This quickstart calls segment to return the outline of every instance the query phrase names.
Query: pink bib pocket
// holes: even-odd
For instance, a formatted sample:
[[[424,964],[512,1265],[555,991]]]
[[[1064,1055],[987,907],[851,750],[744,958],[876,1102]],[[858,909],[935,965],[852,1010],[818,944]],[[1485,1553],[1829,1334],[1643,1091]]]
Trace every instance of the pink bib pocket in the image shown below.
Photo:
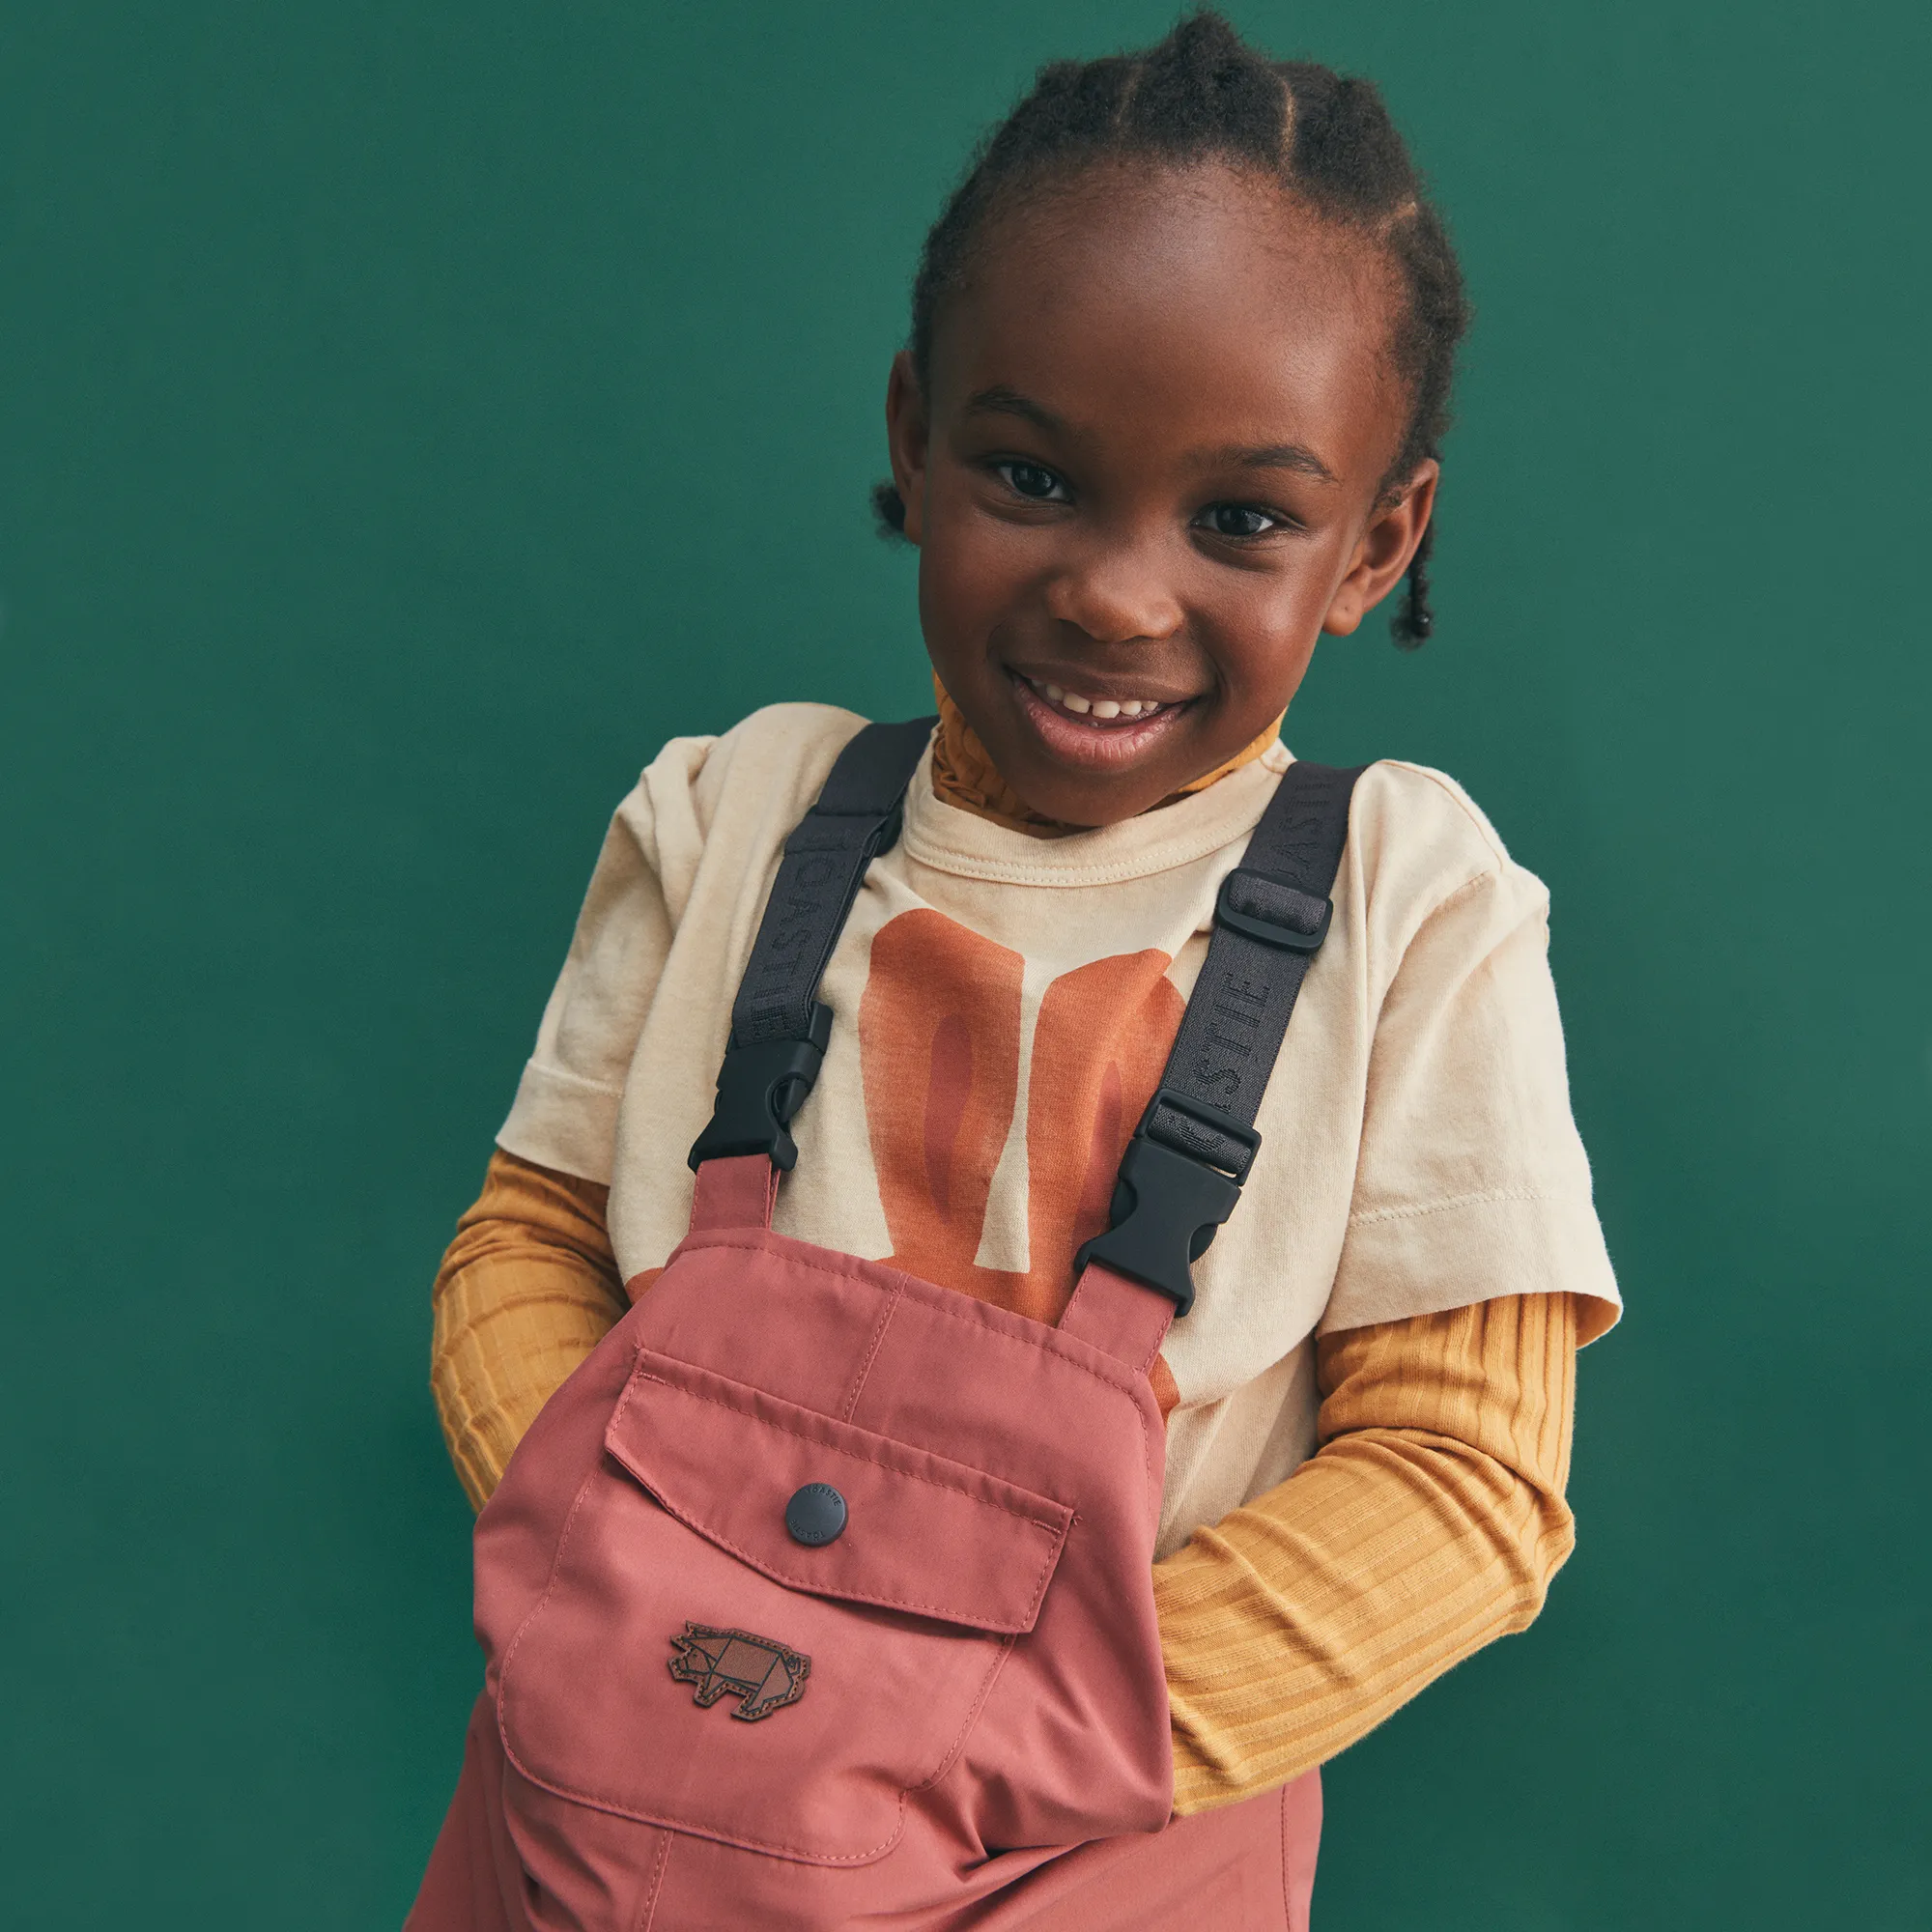
[[[806,1408],[694,1364],[643,1348],[605,1432],[606,1455],[573,1505],[549,1585],[504,1655],[498,1706],[508,1758],[536,1785],[599,1809],[811,1864],[863,1864],[889,1852],[902,1829],[907,1795],[942,1777],[956,1756],[1015,1636],[1033,1629],[1073,1520],[1070,1507],[958,1462]],[[786,1521],[794,1497],[836,1496],[843,1521],[823,1543],[802,1542]]]

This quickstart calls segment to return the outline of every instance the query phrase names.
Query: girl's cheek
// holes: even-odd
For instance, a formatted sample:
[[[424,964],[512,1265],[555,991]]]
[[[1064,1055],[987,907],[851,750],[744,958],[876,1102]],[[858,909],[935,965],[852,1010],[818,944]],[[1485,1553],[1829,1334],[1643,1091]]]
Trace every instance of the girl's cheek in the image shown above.
[[[931,618],[955,630],[981,629],[1011,609],[1015,599],[1023,594],[1026,574],[1009,545],[998,541],[997,526],[978,530],[970,525],[950,529],[922,553],[922,599],[930,598]]]
[[[1203,631],[1225,684],[1237,700],[1250,696],[1265,704],[1285,704],[1305,672],[1325,609],[1314,595],[1277,585],[1255,585],[1245,597],[1221,601],[1211,612],[1204,612]]]
[[[944,676],[960,677],[999,617],[999,605],[971,557],[950,548],[935,554],[922,552],[920,604],[923,630],[930,654]]]

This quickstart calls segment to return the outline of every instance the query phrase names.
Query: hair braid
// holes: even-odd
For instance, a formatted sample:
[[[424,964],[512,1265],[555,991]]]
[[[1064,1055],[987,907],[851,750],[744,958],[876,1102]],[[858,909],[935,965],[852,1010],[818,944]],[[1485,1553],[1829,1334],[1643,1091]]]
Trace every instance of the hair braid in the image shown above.
[[[1434,618],[1428,600],[1428,567],[1435,537],[1434,520],[1425,528],[1407,568],[1404,602],[1391,622],[1391,635],[1400,648],[1415,649],[1428,640],[1434,627]]]
[[[1382,484],[1388,501],[1421,462],[1435,457],[1447,429],[1457,349],[1470,316],[1449,236],[1374,84],[1307,61],[1273,63],[1245,43],[1220,14],[1205,11],[1189,17],[1151,50],[1083,62],[1060,61],[1040,69],[1032,90],[985,138],[926,238],[912,290],[910,350],[919,382],[927,383],[934,321],[944,298],[959,285],[988,214],[1100,160],[1142,157],[1172,162],[1222,160],[1264,173],[1308,202],[1324,218],[1375,239],[1395,265],[1405,296],[1393,331],[1393,356],[1409,391],[1409,414],[1401,447]],[[1409,565],[1406,596],[1390,627],[1398,643],[1413,649],[1432,634],[1427,577],[1435,527],[1430,525]],[[881,526],[889,534],[902,533],[906,512],[895,487],[886,481],[871,493]]]

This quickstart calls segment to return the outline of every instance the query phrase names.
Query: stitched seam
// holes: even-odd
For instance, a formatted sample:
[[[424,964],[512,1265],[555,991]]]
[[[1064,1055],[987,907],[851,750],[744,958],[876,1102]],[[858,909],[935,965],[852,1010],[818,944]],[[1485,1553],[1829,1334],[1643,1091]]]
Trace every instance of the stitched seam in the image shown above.
[[[556,1586],[566,1548],[578,1516],[600,1470],[594,1463],[580,1488],[560,1532],[550,1574],[538,1602],[526,1615],[504,1652],[499,1679],[506,1691],[511,1663],[531,1625],[547,1605]],[[501,1728],[501,1699],[499,1695],[499,1732]],[[624,1397],[619,1397],[618,1411],[622,1411]]]
[[[1121,1382],[1085,1364],[1061,1355],[1060,1360],[1128,1403],[1142,1436],[1144,1473],[1151,1480],[1154,1474],[1151,1439],[1145,1419],[1131,1391]],[[923,1305],[943,1319],[971,1326],[979,1332],[1019,1347],[1038,1347],[1021,1338],[1009,1336],[976,1321],[970,1317],[936,1304]],[[1105,1353],[1096,1348],[1095,1352]]]
[[[968,1735],[978,1720],[1016,1639],[1012,1634],[1001,1639],[996,1658],[953,1740],[933,1771],[909,1790],[923,1792],[931,1788],[950,1771]]]
[[[898,1817],[892,1832],[876,1845],[853,1854],[828,1854],[781,1841],[766,1840],[716,1826],[700,1826],[689,1820],[629,1807],[616,1800],[545,1777],[525,1763],[503,1737],[505,1754],[523,1776],[545,1790],[600,1810],[737,1847],[777,1854],[818,1865],[841,1865],[867,1863],[891,1849],[904,1831],[907,1791],[900,1791],[896,1800]],[[503,1729],[499,1707],[499,1733]]]
[[[1279,1868],[1282,1889],[1283,1923],[1293,1932],[1291,1877],[1289,1865],[1288,1798],[1289,1785],[1285,1783],[1281,1788],[1276,1806],[1276,1827],[1278,1838]]]
[[[671,1835],[667,1830],[663,1834],[658,1854],[654,1861],[634,1932],[649,1932],[654,1919],[671,1844]]]
[[[787,1434],[813,1446],[897,1476],[959,1494],[970,1502],[994,1509],[1031,1526],[1044,1529],[1056,1540],[1026,1607],[1029,1621],[1034,1621],[1065,1539],[1065,1529],[1025,1515],[1003,1504],[975,1495],[956,1485],[903,1470],[858,1452],[823,1442],[782,1423],[752,1415],[747,1409],[640,1370],[640,1378],[676,1388],[683,1395]],[[949,1608],[940,1604],[840,1587],[786,1568],[768,1557],[755,1555],[723,1532],[696,1521],[688,1513],[664,1497],[641,1471],[631,1471],[673,1516],[706,1538],[776,1579],[808,1589],[936,1616],[983,1628],[970,1612]],[[618,1459],[628,1469],[633,1467],[621,1455]]]
[[[1132,1372],[1123,1363],[1122,1379],[1062,1353],[1056,1358],[1127,1402],[1142,1435],[1144,1471],[1151,1482],[1154,1477],[1151,1435],[1133,1388],[1123,1378]],[[941,1303],[921,1300],[921,1307],[944,1319],[971,1326],[983,1335],[1017,1347],[1037,1348],[1041,1345],[982,1323],[967,1314],[948,1308]],[[714,1246],[771,1252],[768,1239],[787,1240],[782,1236],[743,1238],[728,1232],[705,1231],[702,1236],[687,1236],[680,1249]],[[850,1279],[849,1271],[831,1268],[787,1249],[781,1252],[785,1262],[838,1281]],[[974,1298],[943,1288],[939,1291],[964,1301]],[[1047,1333],[1060,1332],[1037,1322]],[[902,1295],[903,1288],[893,1292]]]
[[[531,1055],[525,1065],[542,1077],[615,1099],[621,1099],[624,1090],[621,1083],[615,1085],[606,1082],[591,1079],[554,1063],[546,1062]]]
[[[724,1231],[753,1224],[765,1231],[769,1231],[777,1194],[778,1170],[768,1164],[764,1186],[764,1199],[759,1222],[751,1224],[728,1218],[700,1222],[698,1216],[706,1191],[704,1178],[700,1175],[696,1178],[694,1188],[691,1222],[687,1232],[687,1239],[692,1235]]]
[[[1374,1225],[1469,1208],[1514,1202],[1580,1205],[1575,1196],[1544,1190],[1518,1188],[1499,1188],[1446,1198],[1436,1202],[1366,1210],[1350,1216],[1350,1227]]]
[[[1060,1327],[1079,1339],[1077,1328],[1069,1327],[1069,1321],[1080,1302],[1085,1289],[1086,1276],[1084,1270],[1063,1313]],[[1158,1357],[1171,1324],[1171,1318],[1163,1325],[1147,1355],[1137,1365],[1130,1362],[1128,1366],[1136,1366],[1143,1377],[1150,1375],[1154,1360]],[[1094,1343],[1104,1353],[1113,1354],[1112,1350]]]
[[[1467,877],[1430,905],[1419,917],[1398,953],[1396,968],[1397,973],[1408,947],[1424,926],[1478,886],[1492,882],[1502,875],[1495,869],[1487,869]],[[1368,958],[1376,972],[1370,976],[1372,980],[1380,974],[1377,963],[1379,952],[1374,931],[1368,933]],[[1385,1005],[1394,983],[1394,974],[1382,983],[1381,1005]],[[1321,959],[1319,953],[1312,971],[1320,967]]]
[[[1178,848],[1174,856],[1154,864],[1123,862],[1068,874],[1046,871],[1018,863],[974,860],[943,848],[935,850],[922,840],[908,844],[908,854],[936,870],[982,881],[1046,889],[1079,890],[1152,877],[1196,864],[1239,841],[1244,835],[1239,829],[1197,848]]]
[[[564,1554],[577,1519],[598,1475],[602,1473],[601,1455],[584,1478],[567,1515],[557,1542],[549,1577],[536,1604],[526,1615],[505,1650],[498,1674],[497,1715],[499,1739],[506,1754],[524,1770],[510,1744],[504,1708],[510,1692],[511,1665],[526,1637],[554,1593],[561,1571]],[[628,1399],[630,1384],[628,1379],[612,1414],[621,1413]]]
[[[724,1409],[730,1413],[790,1435],[818,1448],[826,1448],[848,1459],[881,1468],[889,1473],[953,1492],[978,1505],[991,1508],[1059,1535],[1061,1526],[1032,1517],[1024,1511],[974,1492],[961,1485],[898,1467],[891,1463],[838,1444],[825,1442],[804,1430],[779,1420],[756,1415],[750,1406],[728,1401],[724,1397],[704,1394],[683,1382],[640,1369],[639,1378],[675,1389],[685,1396]],[[976,1472],[1004,1487],[1018,1488],[985,1472]],[[779,1402],[784,1399],[766,1395],[765,1400]],[[765,1391],[753,1391],[754,1395],[765,1395]],[[923,1451],[919,1453],[930,1456],[934,1452]],[[1041,1498],[1050,1504],[1055,1499]]]
[[[1388,759],[1380,761],[1425,779],[1451,801],[1501,865],[1509,864],[1506,851],[1502,848],[1494,833],[1484,824],[1470,805],[1440,774],[1430,768],[1400,759]]]
[[[1456,903],[1462,897],[1472,893],[1475,888],[1493,881],[1498,875],[1493,871],[1486,870],[1471,875],[1438,898],[1422,917],[1420,923],[1424,923]]]
[[[840,1412],[840,1419],[849,1425],[888,1328],[904,1292],[902,1287],[895,1287],[888,1298],[875,1328],[871,1341]]]

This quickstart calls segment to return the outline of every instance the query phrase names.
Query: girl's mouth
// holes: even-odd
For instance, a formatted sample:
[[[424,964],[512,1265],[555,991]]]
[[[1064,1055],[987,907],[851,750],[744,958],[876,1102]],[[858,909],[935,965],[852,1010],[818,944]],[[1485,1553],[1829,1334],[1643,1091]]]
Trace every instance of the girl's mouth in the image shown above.
[[[1008,668],[1021,714],[1052,755],[1090,771],[1112,771],[1135,762],[1174,729],[1194,699],[1167,700],[1151,695],[1102,698]]]

